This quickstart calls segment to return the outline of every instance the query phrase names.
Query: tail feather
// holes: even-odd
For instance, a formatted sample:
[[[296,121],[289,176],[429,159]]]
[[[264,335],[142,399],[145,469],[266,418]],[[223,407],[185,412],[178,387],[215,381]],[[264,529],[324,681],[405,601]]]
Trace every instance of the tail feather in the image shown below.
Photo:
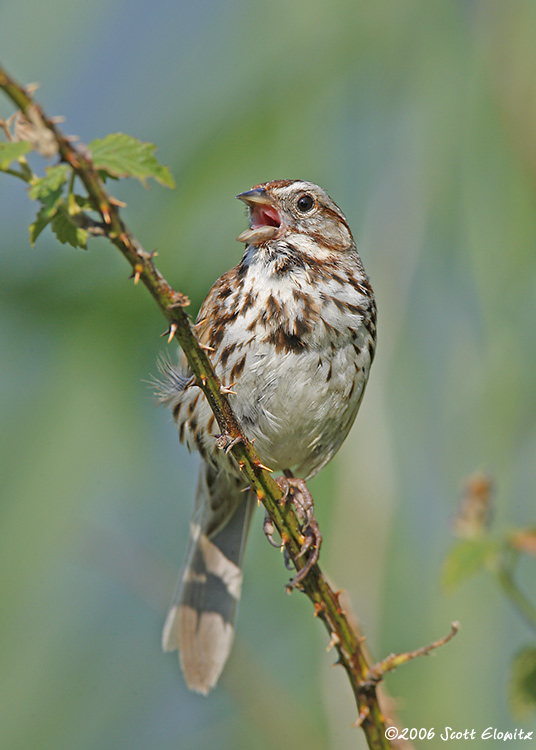
[[[178,650],[184,675],[189,689],[206,694],[215,686],[231,649],[234,633],[234,626],[242,583],[242,562],[246,539],[255,507],[255,500],[241,492],[241,485],[231,476],[203,464],[200,471],[189,541],[183,570],[163,629],[162,644],[164,651]]]

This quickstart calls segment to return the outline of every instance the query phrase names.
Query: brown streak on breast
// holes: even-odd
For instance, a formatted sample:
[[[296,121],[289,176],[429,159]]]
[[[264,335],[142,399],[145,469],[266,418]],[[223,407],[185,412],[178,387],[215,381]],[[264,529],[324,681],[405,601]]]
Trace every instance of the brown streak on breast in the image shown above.
[[[350,400],[354,392],[360,370],[361,368],[356,364],[354,364],[355,369],[355,373],[351,388],[347,398]]]
[[[255,297],[248,291],[245,296],[244,302],[243,302],[241,310],[241,315],[245,315],[250,308],[252,308],[255,303]]]
[[[211,332],[210,341],[210,345],[216,350],[223,340],[224,332],[224,327],[219,323],[217,328],[214,328]]]
[[[327,333],[331,335],[332,334],[336,334],[336,335],[340,332],[324,318],[321,318],[322,322]]]
[[[310,322],[305,318],[296,318],[294,322],[295,330],[295,334],[300,338],[306,334],[311,332],[312,327]]]
[[[197,430],[193,435],[194,441],[196,445],[198,451],[202,458],[204,458],[206,453],[204,444],[202,438],[201,430]]]
[[[363,324],[365,327],[370,336],[374,337],[376,332],[376,327],[373,319],[371,318],[364,318],[363,320]]]
[[[303,340],[296,335],[284,330],[282,326],[279,326],[274,330],[264,339],[264,343],[269,343],[274,345],[277,353],[285,352],[300,353],[304,352],[305,346]]]
[[[242,373],[244,369],[246,360],[245,354],[240,360],[236,362],[231,370],[230,374],[230,378],[231,382],[235,381],[239,378]]]
[[[221,365],[225,368],[227,364],[228,360],[234,349],[234,346],[226,346],[222,351],[220,355],[220,361]]]
[[[188,405],[188,414],[190,417],[193,413],[197,404],[199,397],[200,393],[197,393],[195,397],[191,400],[190,401]]]
[[[271,321],[274,317],[279,318],[281,314],[281,308],[279,304],[272,294],[270,294],[267,301],[266,320]],[[264,320],[264,313],[263,318]]]

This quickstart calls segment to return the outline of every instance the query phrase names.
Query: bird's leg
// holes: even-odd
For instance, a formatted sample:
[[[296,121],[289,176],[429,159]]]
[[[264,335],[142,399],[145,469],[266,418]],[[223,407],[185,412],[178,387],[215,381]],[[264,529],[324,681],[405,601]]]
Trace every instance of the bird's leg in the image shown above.
[[[300,569],[287,586],[287,591],[290,591],[304,579],[318,560],[322,537],[314,513],[313,500],[304,480],[298,478],[294,478],[289,470],[284,470],[285,477],[279,477],[276,481],[283,493],[282,503],[288,502],[290,497],[293,506],[302,524],[301,530],[304,540],[298,557],[302,557],[307,551],[312,550],[304,567]]]

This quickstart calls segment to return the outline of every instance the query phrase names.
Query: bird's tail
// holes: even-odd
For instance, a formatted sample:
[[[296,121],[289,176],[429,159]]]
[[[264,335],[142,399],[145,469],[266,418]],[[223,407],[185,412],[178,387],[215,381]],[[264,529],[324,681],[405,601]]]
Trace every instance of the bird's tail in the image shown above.
[[[242,484],[234,477],[203,462],[200,469],[189,539],[184,564],[163,630],[162,643],[164,651],[178,650],[185,679],[190,690],[206,694],[215,686],[230,652],[234,634],[234,625],[242,584],[242,562],[245,544],[256,503],[252,492],[244,493]]]

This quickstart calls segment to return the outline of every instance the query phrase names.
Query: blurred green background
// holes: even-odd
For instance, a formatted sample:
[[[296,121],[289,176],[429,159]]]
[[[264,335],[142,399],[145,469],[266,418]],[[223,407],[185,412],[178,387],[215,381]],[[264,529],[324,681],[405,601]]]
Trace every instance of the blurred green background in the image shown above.
[[[245,226],[244,212],[232,196],[265,179],[298,177],[322,184],[347,214],[378,297],[379,350],[360,415],[339,456],[311,483],[325,540],[321,563],[334,583],[348,594],[376,658],[423,645],[447,632],[452,619],[461,620],[461,634],[432,658],[411,663],[386,680],[403,723],[410,727],[536,729],[536,722],[517,723],[507,711],[507,684],[511,657],[532,635],[501,596],[489,575],[480,575],[449,596],[439,586],[441,562],[452,542],[452,523],[467,474],[484,469],[496,479],[498,530],[532,522],[536,484],[536,95],[536,6],[533,2],[292,0],[250,1],[3,0],[0,6],[0,47],[3,65],[22,82],[40,81],[39,97],[49,113],[66,115],[65,130],[86,142],[119,130],[158,144],[158,157],[171,167],[179,186],[174,192],[124,181],[111,189],[129,204],[123,216],[148,250],[159,249],[158,265],[173,284],[191,297],[194,314],[213,281],[241,257],[235,237]],[[262,535],[259,515],[250,539],[236,645],[220,686],[208,699],[187,693],[174,656],[160,651],[160,630],[184,550],[197,461],[181,448],[169,415],[155,407],[148,383],[157,355],[165,350],[164,322],[145,290],[126,281],[130,271],[115,249],[98,239],[87,253],[58,245],[47,230],[31,250],[26,228],[35,213],[20,182],[0,174],[1,519],[0,524],[0,747],[12,750],[185,749],[364,748],[346,678],[326,652],[327,639],[304,596],[283,594],[288,572]],[[522,565],[520,584],[536,599],[533,562]],[[0,96],[0,117],[13,111]]]

